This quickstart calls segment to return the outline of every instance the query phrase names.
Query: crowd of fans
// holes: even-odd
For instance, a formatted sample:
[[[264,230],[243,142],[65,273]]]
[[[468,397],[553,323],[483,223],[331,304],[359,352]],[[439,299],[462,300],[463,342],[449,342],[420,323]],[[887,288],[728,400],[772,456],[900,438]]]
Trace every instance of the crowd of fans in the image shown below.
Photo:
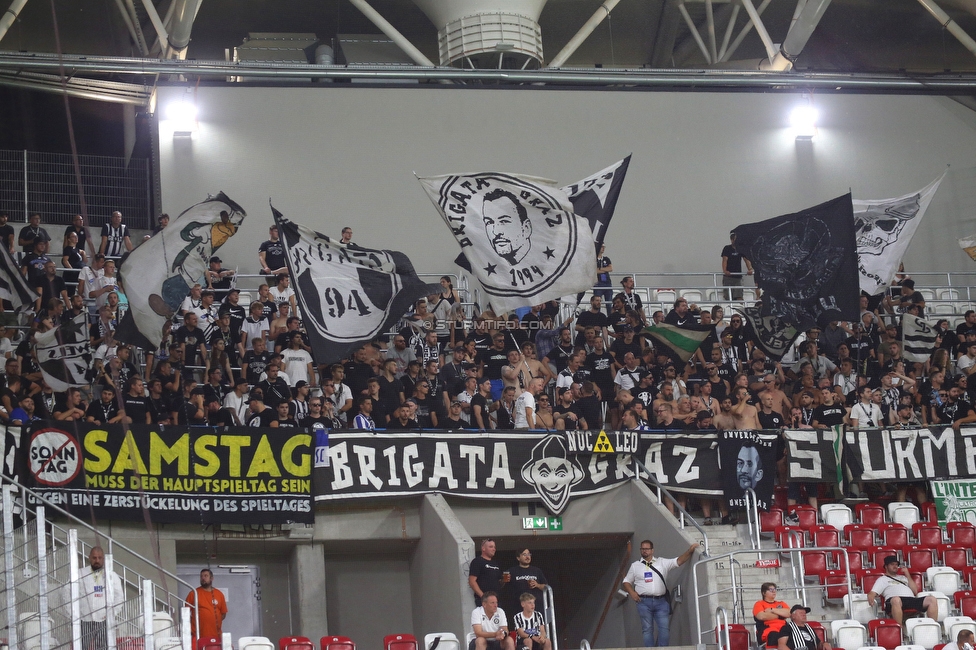
[[[56,395],[44,384],[28,335],[14,343],[14,329],[5,329],[0,346],[7,359],[1,418],[45,417],[101,423],[124,422],[193,425],[317,426],[330,428],[484,430],[518,428],[543,429],[737,429],[806,428],[847,424],[860,427],[960,424],[976,421],[968,378],[976,366],[976,313],[970,311],[954,330],[945,319],[938,321],[937,349],[922,364],[903,359],[897,315],[902,312],[924,315],[925,301],[907,276],[884,298],[862,297],[860,322],[836,322],[804,332],[781,362],[767,358],[740,314],[726,315],[721,305],[703,310],[679,297],[670,311],[647,314],[629,275],[605,306],[611,261],[601,254],[596,276],[601,287],[585,307],[559,323],[559,304],[552,302],[502,316],[485,311],[466,321],[459,294],[448,277],[441,278],[442,292],[417,301],[396,332],[370,341],[341,362],[316,366],[287,272],[283,246],[274,226],[258,252],[258,264],[267,277],[249,303],[241,300],[236,275],[215,255],[201,283],[192,288],[157,350],[139,350],[115,341],[115,330],[128,302],[115,276],[119,257],[134,246],[118,211],[103,226],[96,254],[88,261],[87,232],[79,215],[65,231],[61,260],[50,257],[50,237],[35,213],[17,235],[0,212],[0,238],[39,295],[34,330],[41,332],[89,309],[94,363],[91,390]],[[648,323],[713,325],[714,331],[687,363],[640,333]],[[345,228],[342,240],[351,243],[352,229]],[[169,221],[164,214],[156,231]]]

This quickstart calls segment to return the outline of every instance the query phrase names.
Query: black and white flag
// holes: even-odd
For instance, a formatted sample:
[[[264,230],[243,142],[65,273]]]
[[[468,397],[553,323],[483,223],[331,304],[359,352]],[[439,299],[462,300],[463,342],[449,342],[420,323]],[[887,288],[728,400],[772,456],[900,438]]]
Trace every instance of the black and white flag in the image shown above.
[[[908,314],[902,314],[903,350],[904,357],[910,361],[923,363],[929,359],[935,349],[937,334],[933,324],[921,318]]]
[[[9,252],[5,247],[0,246],[0,299],[10,304],[11,308],[16,312],[34,308],[38,297],[34,289],[28,286],[27,281],[20,272]]]
[[[793,343],[799,334],[798,330],[780,317],[771,315],[763,316],[759,307],[744,307],[739,310],[742,314],[751,328],[754,335],[752,338],[768,357],[778,361],[789,351]]]
[[[777,316],[802,331],[817,325],[824,327],[832,320],[858,321],[859,313],[858,265],[851,194],[845,195],[793,214],[784,215],[756,223],[740,225],[733,230],[737,252],[752,262],[757,285],[762,289],[762,315]]]
[[[642,458],[644,466],[652,473],[657,481],[671,492],[719,497],[724,494],[718,463],[718,436],[716,432],[684,433],[670,432],[641,432],[640,437],[643,454]]]
[[[878,295],[888,289],[923,217],[946,173],[918,192],[896,198],[877,200],[854,200],[853,204],[859,264],[860,288],[869,295]]]
[[[200,282],[209,266],[209,259],[225,242],[237,232],[246,215],[242,208],[221,192],[187,209],[164,229],[145,242],[125,257],[119,271],[120,282],[129,302],[129,307],[116,332],[116,339],[145,349],[154,350],[160,345],[164,323],[176,314],[193,285]]]
[[[718,432],[719,448],[719,462],[725,499],[731,509],[740,509],[746,506],[745,495],[746,490],[754,489],[760,510],[768,510],[772,504],[774,488],[777,478],[777,464],[780,441],[780,432],[749,430],[727,430]]]
[[[45,382],[56,392],[65,392],[69,387],[88,385],[87,373],[92,363],[92,358],[87,317],[87,312],[83,312],[72,319],[66,319],[57,327],[42,333],[38,333],[34,336],[36,357]]]
[[[462,249],[457,263],[471,273],[481,285],[487,301],[499,313],[585,291],[593,287],[596,267],[593,233],[587,220],[575,213],[567,193],[549,180],[507,173],[480,173],[418,178]]]
[[[346,357],[352,350],[391,328],[418,299],[442,291],[440,285],[426,284],[418,277],[410,260],[401,252],[366,248],[353,244],[347,245],[301,225],[291,222],[272,206],[273,216],[285,249],[285,256],[303,318],[311,343],[313,356],[317,364],[332,363]]]
[[[616,205],[631,159],[629,154],[626,158],[590,176],[563,188],[572,203],[575,213],[586,219],[590,226],[595,244],[595,252],[599,252],[615,210]]]

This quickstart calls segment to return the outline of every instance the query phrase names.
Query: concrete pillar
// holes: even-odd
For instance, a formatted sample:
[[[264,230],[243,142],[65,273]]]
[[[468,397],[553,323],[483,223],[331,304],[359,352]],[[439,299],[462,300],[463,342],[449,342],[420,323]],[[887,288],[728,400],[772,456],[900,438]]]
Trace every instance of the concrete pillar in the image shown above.
[[[328,634],[328,621],[326,603],[326,588],[324,552],[322,543],[297,544],[293,549],[289,559],[291,603],[292,633],[308,637],[317,645],[320,638]]]
[[[412,596],[414,628],[425,634],[431,632],[454,632],[462,643],[469,628],[470,615],[474,607],[474,596],[468,585],[468,566],[474,555],[474,542],[442,495],[435,494],[425,495],[421,510],[421,531],[420,540],[411,560],[410,573]]]

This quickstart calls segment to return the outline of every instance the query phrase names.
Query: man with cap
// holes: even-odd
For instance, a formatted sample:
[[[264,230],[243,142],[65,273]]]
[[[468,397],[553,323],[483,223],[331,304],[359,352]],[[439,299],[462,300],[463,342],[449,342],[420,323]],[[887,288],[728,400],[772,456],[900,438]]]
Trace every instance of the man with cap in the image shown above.
[[[623,583],[623,587],[630,597],[636,604],[641,621],[644,647],[670,646],[670,619],[671,609],[668,599],[670,589],[667,584],[669,574],[690,560],[699,547],[697,543],[691,545],[683,554],[676,558],[654,558],[654,543],[646,539],[641,541],[639,549],[641,558],[632,564]],[[654,626],[657,626],[657,639],[654,638]]]
[[[807,614],[812,610],[808,607],[798,604],[791,608],[789,618],[781,629],[778,639],[778,650],[832,650],[831,645],[825,641],[820,641],[816,633],[807,621]]]
[[[885,574],[877,580],[868,595],[868,604],[873,606],[878,595],[885,599],[884,608],[887,615],[903,625],[904,610],[924,611],[929,618],[938,620],[938,603],[933,596],[918,597],[918,587],[907,566],[902,566],[896,555],[892,555],[884,557],[884,568]]]
[[[220,257],[216,256],[212,256],[209,260],[209,266],[206,272],[206,277],[207,287],[214,292],[216,302],[222,302],[230,289],[235,275],[235,271],[222,268],[222,261]]]

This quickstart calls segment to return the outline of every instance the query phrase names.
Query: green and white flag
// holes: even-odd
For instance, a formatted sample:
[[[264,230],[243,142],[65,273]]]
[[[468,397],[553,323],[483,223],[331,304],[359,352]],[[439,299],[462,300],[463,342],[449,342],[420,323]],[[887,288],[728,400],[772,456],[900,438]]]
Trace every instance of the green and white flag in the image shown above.
[[[703,342],[714,330],[714,326],[691,325],[679,326],[666,323],[658,323],[644,328],[641,333],[645,336],[652,338],[674,352],[677,357],[686,362],[693,356]]]

